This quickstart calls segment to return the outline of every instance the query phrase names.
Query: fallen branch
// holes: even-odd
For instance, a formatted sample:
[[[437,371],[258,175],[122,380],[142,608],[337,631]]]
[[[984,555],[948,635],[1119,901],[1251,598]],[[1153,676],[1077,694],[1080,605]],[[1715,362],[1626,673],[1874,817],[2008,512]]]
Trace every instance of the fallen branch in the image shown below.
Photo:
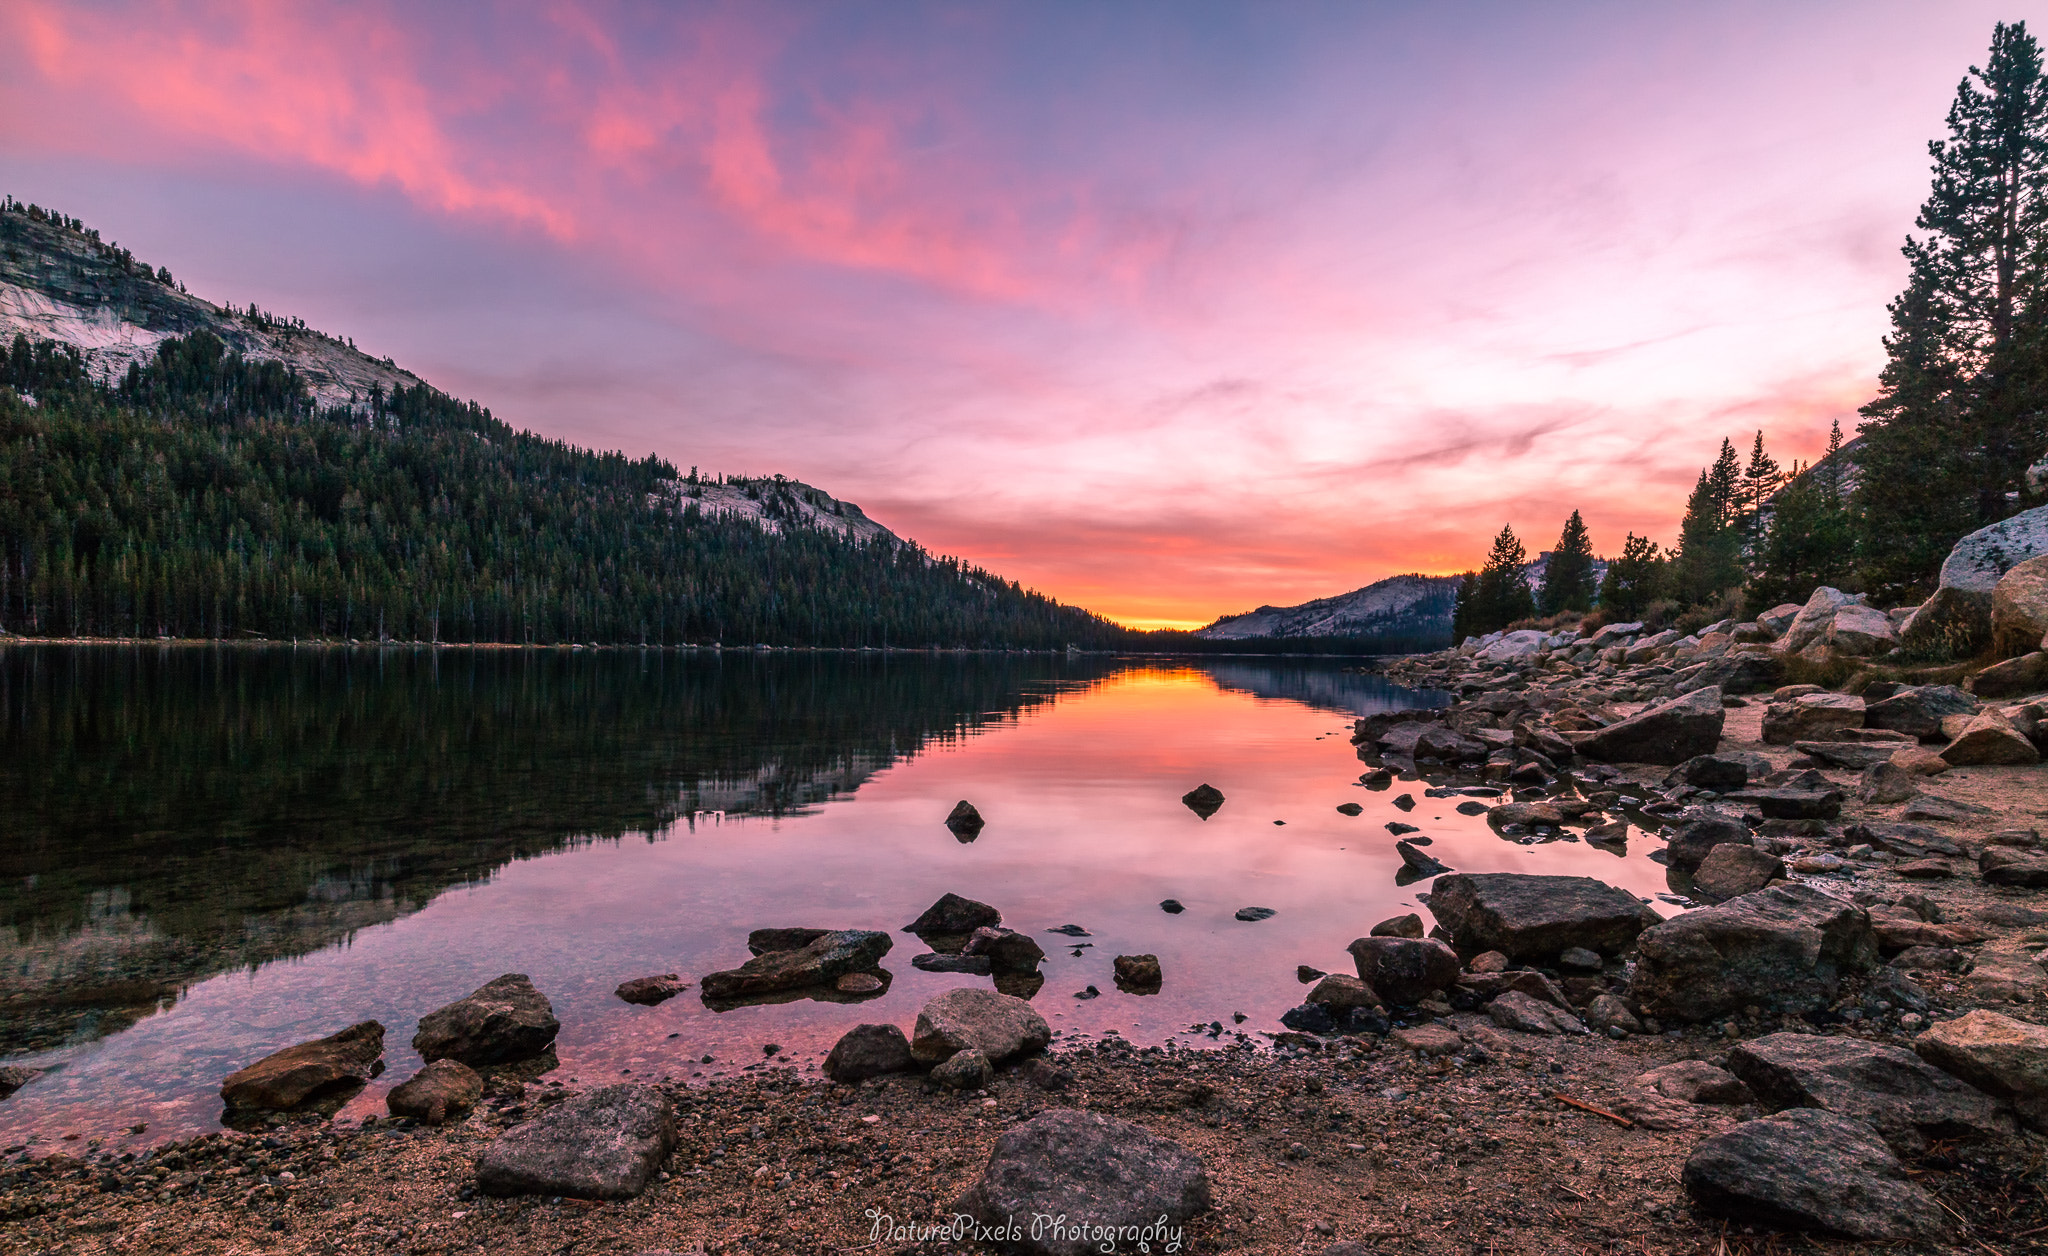
[[[1624,1128],[1633,1128],[1635,1123],[1627,1118],[1583,1102],[1560,1093],[1553,1093],[1552,1098],[1571,1107],[1596,1115],[1616,1123]]]

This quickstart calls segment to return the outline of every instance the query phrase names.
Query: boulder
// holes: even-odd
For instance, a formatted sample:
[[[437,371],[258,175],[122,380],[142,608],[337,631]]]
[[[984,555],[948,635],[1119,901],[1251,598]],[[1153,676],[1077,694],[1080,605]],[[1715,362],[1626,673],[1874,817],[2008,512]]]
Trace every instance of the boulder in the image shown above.
[[[1460,971],[1457,955],[1450,947],[1434,939],[1370,937],[1354,940],[1347,949],[1354,959],[1359,980],[1392,1003],[1409,1007],[1456,983]]]
[[[1913,1048],[1920,1058],[1988,1094],[2019,1101],[2022,1112],[2037,1118],[2048,1098],[2048,1028],[1978,1008],[1952,1020],[1938,1022],[1914,1039]]]
[[[1005,928],[984,926],[973,931],[960,952],[965,957],[985,956],[989,959],[992,972],[1034,972],[1045,957],[1043,949],[1030,936]]]
[[[1448,867],[1423,850],[1410,840],[1400,839],[1394,844],[1404,866],[1403,871],[1416,879],[1432,877],[1449,871]]]
[[[1386,937],[1420,938],[1426,935],[1420,916],[1412,912],[1376,923],[1369,932],[1369,936]]]
[[[1865,701],[1860,697],[1846,694],[1816,693],[1773,704],[1765,709],[1761,738],[1766,744],[1789,745],[1802,740],[1829,740],[1830,735],[1846,729],[1862,728],[1865,716]]]
[[[1856,1038],[1780,1032],[1738,1044],[1730,1053],[1728,1066],[1767,1109],[1818,1108],[1868,1124],[1898,1150],[1919,1150],[1927,1139],[1975,1137],[2012,1132],[2014,1120],[1999,1101],[1929,1064],[1907,1049]]]
[[[1693,883],[1700,895],[1714,902],[1723,902],[1761,889],[1784,876],[1784,864],[1779,858],[1748,845],[1725,843],[1713,848],[1693,873]]]
[[[1167,1229],[1177,1235],[1182,1224],[1211,1206],[1211,1186],[1201,1159],[1179,1143],[1155,1136],[1133,1123],[1081,1111],[1054,1109],[998,1135],[984,1171],[952,1207],[988,1226],[1006,1226],[1013,1235],[1004,1247],[1036,1256],[1090,1256],[1105,1243],[1104,1234],[1118,1234],[1117,1250],[1135,1250],[1141,1240],[1164,1250]],[[1061,1218],[1059,1225],[1039,1225],[1038,1218]]]
[[[977,1049],[969,1048],[957,1052],[933,1068],[930,1076],[934,1082],[953,1090],[972,1090],[984,1088],[993,1079],[993,1068],[987,1057]]]
[[[1919,738],[1932,739],[1940,735],[1942,719],[1951,715],[1974,713],[1978,706],[1976,697],[1953,685],[1932,685],[1900,689],[1888,697],[1866,704],[1865,728],[1895,731]]]
[[[2048,888],[2048,853],[1994,846],[1985,848],[1979,858],[1980,879],[1988,884],[2022,888]]]
[[[1465,955],[1495,950],[1517,960],[1553,959],[1566,948],[1579,947],[1609,955],[1626,948],[1644,928],[1643,906],[1634,895],[1589,877],[1498,873],[1441,876],[1435,883],[1428,903],[1433,913]]]
[[[1306,996],[1306,1002],[1321,1005],[1338,1012],[1347,1011],[1352,1008],[1372,1008],[1381,1006],[1381,1000],[1373,989],[1357,978],[1338,974],[1330,974],[1321,978]]]
[[[1917,648],[1945,648],[1957,657],[1973,656],[1991,642],[1995,590],[2005,575],[2028,560],[2048,552],[2048,506],[2026,511],[1969,534],[1956,543],[1942,565],[1938,590],[1902,625],[1901,638]]]
[[[1637,1087],[1653,1090],[1664,1097],[1691,1104],[1724,1105],[1739,1105],[1752,1102],[1753,1098],[1747,1086],[1733,1074],[1704,1060],[1682,1060],[1653,1069],[1637,1076],[1634,1083]]]
[[[1751,775],[1750,757],[1741,755],[1705,754],[1691,758],[1680,764],[1666,777],[1666,784],[1673,786],[1686,785],[1701,789],[1720,791],[1740,788],[1747,784]]]
[[[5,1099],[43,1074],[43,1070],[18,1065],[0,1066],[0,1099]]]
[[[1666,856],[1669,866],[1689,871],[1699,866],[1714,848],[1723,844],[1752,845],[1754,838],[1748,826],[1738,819],[1720,812],[1701,810],[1684,813],[1677,817],[1667,840]]]
[[[971,841],[985,826],[985,820],[974,806],[966,800],[959,800],[944,821],[947,828],[963,841]]]
[[[1936,776],[1946,772],[1950,766],[1937,752],[1918,745],[1900,748],[1891,755],[1889,762],[1917,777],[1927,777]]]
[[[1931,1196],[1909,1178],[1902,1164],[1867,1125],[1831,1113],[1803,1108],[1745,1123],[1702,1141],[1688,1157],[1681,1174],[1685,1190],[1704,1211],[1742,1223],[1822,1232],[1859,1240],[1937,1243],[1946,1231],[1945,1214]]]
[[[1583,1034],[1587,1031],[1576,1015],[1567,1010],[1539,1000],[1519,991],[1509,991],[1493,999],[1487,1006],[1488,1015],[1495,1025],[1505,1029],[1542,1035]]]
[[[1416,758],[1434,758],[1447,763],[1475,762],[1486,759],[1491,749],[1483,742],[1442,724],[1426,725],[1414,744],[1413,753]]]
[[[1835,997],[1843,974],[1869,971],[1877,967],[1878,944],[1866,911],[1802,884],[1774,885],[1719,905],[1689,912],[1646,930],[1637,938],[1638,958],[1630,989],[1639,1008],[1648,1015],[1690,1021],[1706,1019],[1752,1003],[1797,1013],[1825,1006]]]
[[[1606,624],[1579,645],[1597,650],[1620,644],[1635,637],[1641,633],[1645,625],[1639,621]]]
[[[1550,635],[1540,630],[1519,630],[1502,634],[1499,638],[1481,648],[1474,656],[1476,661],[1484,663],[1511,662],[1529,660],[1546,651]]]
[[[330,1036],[288,1047],[234,1072],[224,1080],[219,1092],[227,1108],[238,1111],[287,1111],[339,1093],[354,1092],[376,1074],[382,1056],[384,1029],[380,1022],[364,1020]]]
[[[911,1054],[919,1061],[933,1065],[964,1049],[978,1049],[995,1064],[1046,1048],[1051,1038],[1048,1023],[1026,1000],[978,988],[958,988],[934,997],[919,1013],[911,1039]]]
[[[1862,772],[1856,791],[1859,800],[1873,805],[1886,805],[1905,801],[1920,793],[1919,776],[1900,764],[1887,760],[1872,765]]]
[[[2001,657],[2014,657],[2040,649],[2044,637],[2048,637],[2048,552],[2015,565],[2002,576],[1993,590],[1991,617],[1992,649]]]
[[[547,999],[533,985],[525,973],[501,975],[464,998],[422,1016],[411,1044],[424,1061],[448,1058],[475,1067],[526,1060],[544,1053],[553,1043],[560,1026]]]
[[[1682,694],[1712,686],[1729,695],[1752,694],[1766,691],[1777,685],[1783,674],[1783,658],[1760,646],[1699,662],[1675,674],[1671,680],[1671,691]]]
[[[926,909],[917,919],[903,927],[902,931],[916,935],[961,936],[971,934],[978,928],[1001,925],[1002,913],[992,906],[948,892]]]
[[[1205,783],[1183,795],[1181,801],[1205,821],[1216,813],[1224,803],[1225,797],[1221,792]]]
[[[538,1117],[504,1132],[484,1150],[476,1165],[476,1186],[483,1194],[497,1196],[524,1194],[606,1200],[633,1199],[649,1185],[675,1146],[676,1132],[672,1106],[659,1089],[649,1086],[622,1084],[599,1088],[557,1103]]]
[[[1754,621],[1774,638],[1782,637],[1795,620],[1802,608],[1800,604],[1786,603],[1774,607],[1758,615]]]
[[[1884,612],[1867,606],[1851,605],[1836,610],[1822,639],[1828,649],[1839,655],[1861,657],[1885,654],[1896,648],[1899,643],[1894,624]]]
[[[395,1116],[408,1117],[436,1125],[468,1115],[482,1094],[482,1079],[473,1069],[452,1059],[440,1059],[427,1064],[409,1080],[390,1091],[386,1098],[388,1111]]]
[[[828,1079],[844,1084],[854,1084],[872,1077],[910,1070],[915,1066],[909,1043],[902,1030],[896,1024],[869,1024],[857,1025],[840,1037],[825,1059],[823,1070]]]
[[[1128,987],[1158,989],[1163,983],[1163,974],[1157,956],[1150,954],[1118,955],[1113,961],[1113,969],[1116,981],[1120,987]]]
[[[868,930],[840,930],[825,934],[799,950],[770,952],[751,959],[739,968],[707,974],[701,981],[702,996],[707,999],[732,999],[829,984],[845,973],[872,969],[893,945],[887,933]]]
[[[1785,653],[1795,654],[1816,643],[1823,642],[1837,614],[1842,608],[1861,604],[1862,596],[1846,594],[1832,587],[1823,586],[1815,589],[1784,632],[1779,644]]]
[[[1990,809],[1981,805],[1923,793],[1913,798],[1901,813],[1902,819],[1911,822],[1955,823],[1974,820],[1990,813]]]
[[[1721,690],[1710,686],[1654,706],[1596,732],[1578,735],[1576,748],[1579,754],[1594,760],[1675,765],[1701,754],[1711,753],[1718,744],[1725,721]]]
[[[2031,741],[2002,715],[1995,712],[1985,712],[1972,719],[1954,739],[1940,751],[1941,757],[1953,767],[1996,765],[2028,765],[2040,762],[2040,754]]]
[[[1984,698],[2018,697],[2048,691],[2048,651],[2039,650],[1997,664],[1978,672],[1965,682],[1970,691]]]
[[[667,973],[628,980],[620,984],[615,991],[615,996],[627,1002],[647,1006],[657,1005],[679,994],[688,988],[690,983],[680,979],[677,973]]]

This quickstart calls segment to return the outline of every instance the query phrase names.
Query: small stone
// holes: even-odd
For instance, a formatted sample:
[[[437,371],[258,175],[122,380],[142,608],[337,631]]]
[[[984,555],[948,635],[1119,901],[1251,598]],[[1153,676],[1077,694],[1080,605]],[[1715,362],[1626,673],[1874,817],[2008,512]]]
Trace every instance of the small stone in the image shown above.
[[[1159,905],[1162,911],[1168,914],[1180,914],[1186,910],[1184,905],[1178,900],[1170,898],[1162,901]]]
[[[957,836],[969,841],[985,827],[985,821],[976,808],[967,800],[960,800],[945,819],[945,826]]]
[[[845,973],[834,982],[834,988],[841,993],[856,995],[865,995],[879,992],[885,988],[886,983],[879,977],[871,973],[861,972]]]
[[[1419,914],[1409,913],[1376,923],[1370,930],[1370,936],[1382,937],[1421,938],[1426,934]]]
[[[1560,967],[1586,971],[1599,971],[1604,965],[1604,961],[1598,953],[1582,947],[1567,947],[1558,954],[1558,963]]]
[[[1336,807],[1336,811],[1341,814],[1354,817],[1362,814],[1363,809],[1362,805],[1354,802],[1347,802]]]
[[[1265,907],[1245,907],[1237,910],[1234,914],[1237,920],[1247,922],[1263,921],[1277,915],[1277,910]]]
[[[628,980],[620,984],[615,991],[616,996],[626,1002],[648,1006],[657,1005],[689,988],[690,983],[680,979],[677,973],[667,973]]]
[[[1225,802],[1225,796],[1213,787],[1205,783],[1182,796],[1181,802],[1205,821],[1216,813]]]
[[[409,1117],[436,1125],[465,1115],[472,1110],[482,1092],[482,1078],[469,1067],[449,1058],[429,1062],[413,1077],[387,1094],[387,1107],[392,1116]]]
[[[971,1090],[985,1088],[993,1078],[993,1069],[987,1057],[977,1049],[966,1049],[955,1053],[932,1069],[931,1077],[936,1082],[953,1090]]]
[[[1163,977],[1159,961],[1155,954],[1119,955],[1112,961],[1115,977],[1120,986],[1156,989],[1162,985]]]

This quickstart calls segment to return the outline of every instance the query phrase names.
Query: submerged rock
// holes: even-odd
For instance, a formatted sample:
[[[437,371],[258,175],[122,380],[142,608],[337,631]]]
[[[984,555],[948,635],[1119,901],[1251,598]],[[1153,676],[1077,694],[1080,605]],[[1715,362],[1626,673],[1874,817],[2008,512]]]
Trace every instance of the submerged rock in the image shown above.
[[[614,990],[617,997],[627,1002],[647,1006],[657,1005],[689,988],[690,983],[680,979],[676,972],[632,979],[621,984]]]
[[[737,969],[706,974],[700,985],[705,999],[730,999],[829,984],[845,973],[872,969],[892,947],[888,934],[869,930],[842,930],[824,934],[799,950],[770,952],[756,957]]]
[[[985,926],[974,931],[960,953],[965,957],[987,957],[992,972],[1021,973],[1035,971],[1045,957],[1043,949],[1029,936],[1006,928]]]
[[[337,1093],[353,1093],[380,1070],[385,1028],[375,1020],[357,1023],[327,1037],[287,1047],[227,1076],[219,1092],[228,1109],[250,1111],[287,1111]]]
[[[994,1063],[1019,1055],[1043,1050],[1050,1041],[1050,1029],[1043,1017],[1024,1000],[992,991],[973,988],[959,988],[935,997],[920,1011],[911,1040],[912,1053],[920,1062],[937,1063],[964,1049],[978,1049]]]

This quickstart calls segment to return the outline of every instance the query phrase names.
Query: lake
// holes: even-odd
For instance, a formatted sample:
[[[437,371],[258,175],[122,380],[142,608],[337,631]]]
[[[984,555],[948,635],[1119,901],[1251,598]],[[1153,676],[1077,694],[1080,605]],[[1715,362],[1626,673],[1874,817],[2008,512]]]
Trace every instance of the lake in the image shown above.
[[[1371,792],[1348,734],[1352,716],[1443,701],[1332,661],[1265,659],[1178,661],[1013,655],[5,646],[0,657],[0,1062],[49,1070],[0,1105],[0,1143],[138,1145],[218,1127],[220,1078],[268,1052],[372,1017],[387,1026],[386,1074],[343,1109],[343,1120],[382,1110],[382,1094],[420,1065],[409,1045],[418,1017],[505,972],[526,972],[555,1005],[561,1079],[706,1078],[772,1063],[811,1071],[841,1031],[866,1020],[911,1025],[921,1003],[944,989],[991,980],[912,968],[924,945],[899,929],[948,890],[993,904],[1048,951],[1038,1005],[1057,1032],[1209,1045],[1279,1028],[1278,1015],[1301,1000],[1296,965],[1350,972],[1345,946],[1381,919],[1415,909],[1428,881],[1401,886],[1389,820],[1417,823],[1452,869],[1590,874],[1649,898],[1668,887],[1644,840],[1620,854],[1572,840],[1516,845],[1411,783]],[[765,925],[890,929],[889,989],[860,1003],[803,1000],[714,1011],[693,990],[653,1008],[627,1005],[612,994],[622,979],[675,971],[691,981],[747,960],[746,934]],[[1124,952],[1157,954],[1166,979],[1157,995],[1118,991],[1111,960]],[[988,821],[976,841],[960,842],[942,822],[962,798]],[[1206,821],[1179,800],[1206,781],[1228,800]],[[1269,920],[1237,921],[1245,906],[1274,908]]]

